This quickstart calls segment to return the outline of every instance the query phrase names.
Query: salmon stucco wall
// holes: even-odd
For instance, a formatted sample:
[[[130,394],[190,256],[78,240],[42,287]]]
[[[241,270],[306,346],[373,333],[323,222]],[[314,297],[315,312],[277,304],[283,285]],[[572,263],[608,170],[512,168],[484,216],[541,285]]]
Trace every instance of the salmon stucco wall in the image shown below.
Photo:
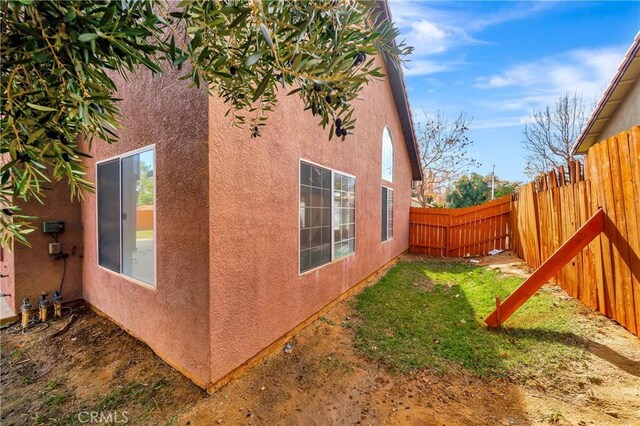
[[[411,178],[409,159],[389,84],[382,80],[371,83],[360,95],[365,100],[356,102],[357,129],[345,141],[335,138],[328,140],[328,131],[318,126],[319,119],[311,115],[296,96],[281,96],[279,106],[271,113],[262,137],[252,139],[248,130],[233,128],[224,116],[227,108],[218,98],[211,98],[209,106],[210,219],[211,335],[211,382],[217,381],[364,278],[407,249]],[[305,159],[323,166],[356,176],[356,253],[300,276],[298,266],[299,205],[299,159]],[[385,125],[390,127],[394,144],[394,175],[392,184],[384,184],[395,189],[395,224],[393,240],[381,244],[381,174],[382,136]]]
[[[15,277],[14,258],[13,251],[10,251],[0,245],[0,292],[5,295],[4,297],[5,301],[11,312],[7,312],[3,316],[17,313],[15,293]]]
[[[168,73],[155,80],[146,72],[128,82],[116,77],[123,119],[119,142],[109,145],[94,141],[92,152],[93,160],[87,162],[89,176],[95,180],[96,174],[95,162],[155,144],[156,262],[156,287],[135,282],[127,277],[98,266],[97,257],[96,216],[96,197],[91,193],[82,204],[82,216],[85,229],[85,252],[83,272],[83,290],[85,299],[135,336],[144,341],[165,360],[203,387],[209,383],[209,261],[208,215],[207,96],[206,92],[188,88],[188,83],[178,80],[179,73]]]
[[[62,300],[69,301],[82,299],[82,288],[81,284],[82,274],[83,236],[79,202],[72,202],[66,181],[49,183],[45,191],[44,204],[33,201],[26,203],[19,203],[22,209],[22,214],[35,217],[33,224],[36,229],[27,236],[31,247],[18,243],[14,243],[14,252],[7,256],[7,261],[13,260],[13,277],[5,277],[9,283],[13,280],[13,289],[6,291],[12,295],[6,299],[12,309],[18,314],[24,297],[28,297],[33,308],[37,307],[39,294],[46,293],[50,299],[54,291],[62,287]],[[51,235],[42,232],[43,221],[65,221],[65,230],[57,236],[62,252],[69,254],[66,262],[49,254],[49,243],[54,243],[55,239]]]

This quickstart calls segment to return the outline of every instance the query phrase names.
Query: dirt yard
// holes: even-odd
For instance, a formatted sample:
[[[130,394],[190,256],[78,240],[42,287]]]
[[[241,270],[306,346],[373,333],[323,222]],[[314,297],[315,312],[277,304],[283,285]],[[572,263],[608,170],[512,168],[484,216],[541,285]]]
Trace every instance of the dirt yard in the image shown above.
[[[479,375],[462,368],[445,371],[425,367],[409,373],[399,373],[359,351],[354,343],[359,319],[353,300],[341,303],[295,337],[292,352],[278,351],[210,397],[157,358],[149,348],[135,340],[108,321],[85,311],[78,311],[78,320],[63,334],[52,338],[51,333],[62,326],[62,321],[39,333],[30,335],[2,333],[2,425],[43,424],[80,424],[78,413],[91,410],[125,413],[130,424],[202,425],[218,424],[267,425],[277,424],[334,425],[515,425],[544,424],[591,425],[640,425],[640,341],[621,327],[569,298],[557,287],[549,286],[542,290],[568,306],[585,332],[576,344],[581,356],[542,374],[525,379],[512,377],[494,378]],[[481,259],[480,265],[499,269],[505,274],[526,275],[527,270],[518,259],[507,254]]]

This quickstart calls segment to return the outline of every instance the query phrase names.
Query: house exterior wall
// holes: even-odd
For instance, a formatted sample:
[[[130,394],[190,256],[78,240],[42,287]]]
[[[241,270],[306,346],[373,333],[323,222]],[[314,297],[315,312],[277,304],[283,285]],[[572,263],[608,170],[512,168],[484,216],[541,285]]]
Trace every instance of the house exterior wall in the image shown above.
[[[44,292],[50,298],[55,290],[59,290],[64,270],[64,283],[62,289],[63,301],[82,299],[81,279],[82,273],[83,235],[79,202],[71,202],[70,191],[65,181],[48,183],[43,205],[35,201],[19,204],[22,209],[21,214],[35,217],[32,223],[36,229],[27,236],[31,247],[15,242],[12,254],[4,249],[2,264],[2,274],[10,276],[2,278],[2,291],[11,295],[5,298],[14,313],[18,313],[24,297],[28,297],[34,309],[37,307],[39,295]],[[58,236],[62,251],[69,254],[65,266],[63,260],[55,260],[48,252],[48,244],[56,241],[50,235],[42,232],[42,221],[65,221],[65,231]]]
[[[252,139],[248,130],[233,128],[224,116],[227,108],[217,97],[209,99],[210,259],[211,382],[216,382],[364,278],[407,249],[411,182],[411,168],[390,86],[386,81],[375,81],[365,88],[355,108],[356,131],[344,141],[337,138],[328,141],[328,128],[324,130],[296,96],[282,96],[260,138]],[[299,204],[299,167],[301,159],[356,176],[356,253],[301,275],[298,266]],[[390,127],[394,144],[394,176],[392,184],[384,183],[395,190],[395,223],[393,240],[381,244],[381,176],[382,136],[385,125]]]
[[[17,313],[15,291],[15,272],[14,253],[0,246],[0,291],[7,296],[3,297],[4,301],[2,307],[2,320],[6,317],[11,317]],[[5,311],[8,306],[9,311]]]
[[[608,119],[607,123],[596,140],[599,141],[609,138],[636,125],[640,124],[640,79],[638,79],[627,93],[623,101],[618,106],[612,116]]]
[[[89,179],[96,183],[96,163],[149,146],[155,145],[155,233],[156,255],[155,286],[146,285],[97,265],[97,201],[95,193],[87,193],[81,203],[71,203],[65,182],[55,184],[44,206],[28,205],[24,211],[45,220],[65,220],[66,231],[59,237],[63,250],[69,254],[63,294],[65,300],[82,298],[136,337],[147,343],[156,353],[202,387],[216,382],[408,248],[411,166],[391,89],[386,80],[374,81],[364,89],[355,107],[356,131],[344,141],[329,136],[298,98],[283,95],[261,138],[251,139],[248,129],[235,129],[224,115],[227,107],[222,101],[177,79],[179,73],[170,73],[155,79],[145,72],[127,82],[115,75],[123,120],[118,142],[111,145],[98,141],[85,148],[94,157],[85,161]],[[299,275],[299,161],[306,160],[356,177],[356,253]],[[16,311],[23,296],[31,297],[34,306],[41,291],[51,292],[59,287],[63,262],[52,260],[46,248],[52,238],[38,230],[29,236],[33,249],[16,245],[14,253],[2,252],[2,272],[11,275],[2,279],[2,290],[13,295],[7,300]],[[394,238],[388,242],[381,242],[381,185],[394,189]],[[385,125],[391,130],[394,147],[394,182],[382,181],[382,136]]]
[[[96,182],[96,162],[134,150],[155,144],[156,270],[155,287],[142,284],[98,266],[97,257],[96,195],[89,193],[82,204],[85,250],[83,269],[83,293],[85,300],[146,343],[164,359],[201,386],[206,386],[209,381],[209,231],[208,198],[209,187],[207,145],[207,92],[187,88],[188,83],[178,80],[179,73],[169,73],[155,80],[146,72],[128,82],[117,77],[123,121],[119,141],[111,145],[99,142],[94,143],[91,152],[93,159],[87,162],[89,178]]]

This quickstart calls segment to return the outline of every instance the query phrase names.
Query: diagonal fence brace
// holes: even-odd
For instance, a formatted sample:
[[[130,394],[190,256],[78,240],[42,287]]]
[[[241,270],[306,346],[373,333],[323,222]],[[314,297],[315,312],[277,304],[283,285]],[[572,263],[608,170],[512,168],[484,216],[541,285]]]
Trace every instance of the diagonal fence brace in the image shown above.
[[[506,299],[500,304],[499,299],[496,299],[496,310],[489,315],[485,320],[486,324],[491,327],[496,328],[506,321],[514,312],[532,296],[553,276],[604,230],[604,213],[601,207],[590,219],[586,222],[566,241],[527,279]]]

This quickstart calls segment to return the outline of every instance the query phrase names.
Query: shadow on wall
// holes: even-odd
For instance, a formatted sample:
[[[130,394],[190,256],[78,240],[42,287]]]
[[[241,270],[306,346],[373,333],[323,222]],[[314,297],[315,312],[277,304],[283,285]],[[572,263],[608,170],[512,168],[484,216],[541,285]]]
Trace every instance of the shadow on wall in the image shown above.
[[[64,301],[70,301],[82,298],[81,282],[83,249],[83,232],[80,214],[80,203],[72,202],[68,186],[64,180],[50,183],[45,193],[44,204],[33,201],[22,204],[23,214],[35,217],[33,224],[36,229],[31,233],[27,235],[31,247],[15,243],[13,257],[14,265],[15,307],[18,311],[23,298],[29,297],[32,304],[37,303],[38,297],[43,292],[51,296],[53,292],[62,286],[62,296]],[[65,230],[57,235],[43,232],[42,225],[44,221],[63,221]],[[69,255],[66,260],[58,259],[49,254],[49,243],[60,242],[62,252]]]

